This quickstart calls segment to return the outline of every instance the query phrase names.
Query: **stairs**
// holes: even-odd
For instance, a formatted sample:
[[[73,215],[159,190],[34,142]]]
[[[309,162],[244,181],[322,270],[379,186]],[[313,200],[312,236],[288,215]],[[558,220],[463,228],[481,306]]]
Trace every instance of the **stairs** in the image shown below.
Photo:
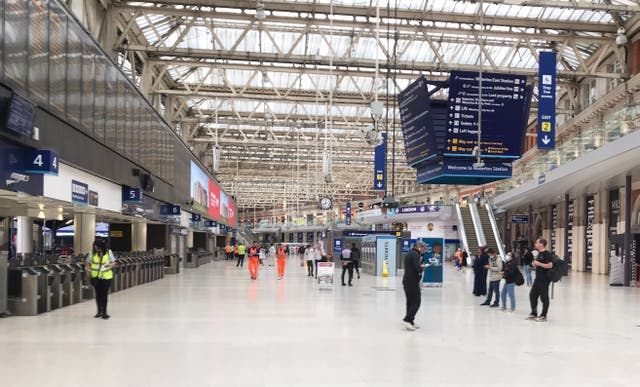
[[[467,237],[468,249],[468,255],[476,255],[478,248],[478,241],[469,207],[460,207],[460,212],[462,216],[462,221],[460,222],[463,226]]]
[[[498,246],[499,244],[494,234],[486,207],[482,206],[478,206],[478,211],[481,222],[482,229],[487,243],[487,247],[496,249],[496,252],[500,250]]]

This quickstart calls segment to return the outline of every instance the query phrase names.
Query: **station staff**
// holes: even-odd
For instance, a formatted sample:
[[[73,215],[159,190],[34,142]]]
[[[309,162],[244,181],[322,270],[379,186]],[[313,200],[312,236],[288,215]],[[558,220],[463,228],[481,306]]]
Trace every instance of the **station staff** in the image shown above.
[[[285,269],[286,259],[286,248],[285,244],[283,244],[278,248],[277,253],[277,263],[278,279],[280,280],[283,278]]]
[[[249,248],[249,262],[248,267],[251,279],[255,280],[257,279],[259,263],[259,252],[260,248],[255,240]]]
[[[101,240],[96,240],[93,244],[92,252],[88,254],[85,263],[85,268],[86,272],[90,272],[91,278],[91,283],[95,290],[95,296],[97,308],[97,313],[94,317],[96,318],[109,319],[110,317],[107,312],[108,295],[113,276],[112,268],[116,265],[116,260],[111,250],[107,249],[105,242]]]

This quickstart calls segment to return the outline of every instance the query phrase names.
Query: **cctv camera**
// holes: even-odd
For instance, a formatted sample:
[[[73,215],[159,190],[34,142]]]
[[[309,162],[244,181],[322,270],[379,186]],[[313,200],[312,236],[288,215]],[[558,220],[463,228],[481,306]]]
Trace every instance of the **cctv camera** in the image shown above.
[[[617,30],[617,32],[615,40],[616,45],[621,46],[625,45],[627,42],[628,41],[626,35],[625,36],[626,31],[625,28],[621,27],[620,26]]]
[[[18,182],[28,182],[29,180],[29,176],[27,175],[15,172],[14,172],[10,174],[10,179],[14,180]]]

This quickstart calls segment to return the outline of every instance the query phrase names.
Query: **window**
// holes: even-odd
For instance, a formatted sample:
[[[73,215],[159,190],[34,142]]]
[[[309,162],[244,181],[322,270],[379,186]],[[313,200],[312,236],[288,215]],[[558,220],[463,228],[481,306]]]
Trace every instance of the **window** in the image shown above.
[[[25,90],[26,88],[27,75],[28,33],[25,33],[24,27],[29,25],[28,2],[20,0],[5,0],[4,53],[4,61],[5,80]]]
[[[57,113],[60,117],[64,118],[66,101],[66,46],[67,24],[67,17],[59,6],[55,3],[50,3],[49,36],[49,106],[53,113]]]
[[[49,63],[48,52],[49,48],[48,35],[49,11],[47,2],[37,1],[32,0],[30,5],[29,26],[29,62],[28,66],[29,76],[29,97],[35,102],[40,103],[46,106],[48,103],[48,69]]]

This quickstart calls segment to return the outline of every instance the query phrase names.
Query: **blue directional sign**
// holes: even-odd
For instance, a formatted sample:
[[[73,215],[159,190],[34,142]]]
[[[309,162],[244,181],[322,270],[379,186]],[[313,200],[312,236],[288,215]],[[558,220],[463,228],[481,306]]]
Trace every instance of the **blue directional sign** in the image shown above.
[[[334,253],[339,255],[342,251],[343,247],[343,239],[334,239],[333,244],[333,251]]]
[[[539,66],[538,87],[539,93],[538,110],[537,148],[543,150],[551,150],[555,149],[555,128],[556,106],[556,52],[540,52],[539,59]]]
[[[349,201],[347,202],[346,203],[346,225],[351,225],[351,202]]]
[[[202,215],[198,214],[192,214],[191,218],[192,222],[200,222],[202,219]]]
[[[525,118],[528,114],[528,106],[530,99],[530,88],[526,84],[526,77],[517,75],[493,73],[482,73],[482,104],[481,151],[483,158],[509,158],[513,159],[521,157],[525,128]],[[450,76],[449,93],[449,111],[447,125],[447,142],[444,156],[472,157],[473,148],[477,146],[478,138],[478,130],[480,83],[480,76],[478,72],[452,71]]]
[[[72,180],[71,193],[71,202],[79,204],[88,204],[89,200],[89,191],[88,184],[74,180]]]
[[[208,228],[217,227],[217,221],[210,220],[206,220],[205,223],[205,227],[210,227]]]
[[[6,128],[7,129],[28,137],[32,137],[34,132],[36,110],[34,105],[28,100],[15,93],[12,94],[7,113]]]
[[[442,158],[435,162],[427,164],[417,170],[417,182],[421,184],[462,184],[477,185],[512,177],[512,167],[510,162],[506,162],[499,160],[484,160],[484,166],[481,167],[474,165],[476,160],[467,158],[458,159]]]
[[[51,150],[32,150],[26,152],[24,162],[25,163],[24,170],[25,172],[30,173],[58,175],[59,166],[58,163],[58,157],[57,153]]]
[[[374,152],[374,191],[386,191],[386,160],[387,138],[387,133],[385,132],[381,134],[383,140],[381,144],[375,147]]]

